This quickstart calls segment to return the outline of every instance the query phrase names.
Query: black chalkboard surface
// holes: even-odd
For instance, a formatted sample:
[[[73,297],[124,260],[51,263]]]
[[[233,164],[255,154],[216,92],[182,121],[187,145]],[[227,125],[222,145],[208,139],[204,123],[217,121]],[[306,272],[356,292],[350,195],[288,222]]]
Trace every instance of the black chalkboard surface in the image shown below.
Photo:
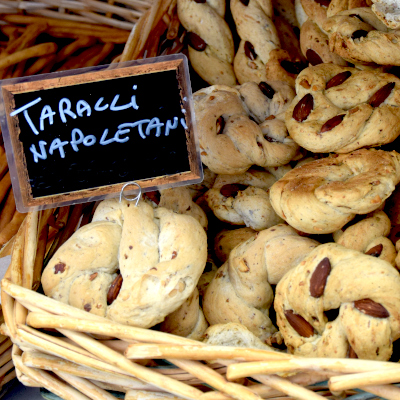
[[[0,115],[7,154],[13,179],[13,188],[17,182],[21,198],[19,209],[40,209],[62,204],[100,198],[119,193],[123,185],[132,181],[138,182],[144,191],[201,181],[202,177],[201,164],[192,127],[190,101],[191,97],[186,58],[182,55],[174,55],[141,62],[124,63],[118,67],[83,70],[79,73],[49,74],[43,77],[25,82],[21,79],[4,81],[1,86],[4,105],[4,115]]]

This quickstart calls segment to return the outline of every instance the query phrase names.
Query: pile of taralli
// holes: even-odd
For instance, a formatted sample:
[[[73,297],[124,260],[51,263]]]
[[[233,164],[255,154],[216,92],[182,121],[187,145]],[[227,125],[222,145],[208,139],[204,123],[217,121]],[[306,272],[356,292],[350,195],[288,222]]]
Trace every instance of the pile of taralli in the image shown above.
[[[0,57],[3,78],[181,52],[189,55],[196,125],[204,176],[200,184],[144,193],[138,203],[117,199],[28,213],[12,240],[11,263],[3,282],[1,298],[5,321],[1,326],[19,380],[27,386],[39,386],[65,399],[191,399],[196,400],[317,399],[400,399],[400,188],[400,152],[396,151],[400,133],[400,7],[390,0],[236,0],[226,1],[174,0],[166,2],[155,1],[130,34],[114,27],[98,27],[92,32],[108,32],[103,36],[68,36],[62,47],[33,60],[14,56],[42,45],[42,33],[52,36],[60,26],[43,17],[5,14],[2,32],[8,36]]]

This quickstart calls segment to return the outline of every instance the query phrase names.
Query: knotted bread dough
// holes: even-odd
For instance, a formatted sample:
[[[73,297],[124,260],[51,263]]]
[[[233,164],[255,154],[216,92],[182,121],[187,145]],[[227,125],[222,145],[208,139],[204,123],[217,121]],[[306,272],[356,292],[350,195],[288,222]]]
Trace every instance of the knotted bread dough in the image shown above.
[[[400,154],[394,151],[390,152],[372,149],[361,149],[351,153],[333,156],[309,162],[288,172],[270,188],[270,198],[274,211],[293,227],[304,232],[317,234],[331,233],[341,228],[358,214],[367,214],[379,208],[390,195],[400,180]]]
[[[314,153],[327,152],[347,153],[363,147],[379,146],[393,141],[400,135],[400,80],[395,76],[391,74],[372,71],[361,71],[357,69],[330,64],[321,64],[306,69],[301,72],[296,80],[296,91],[297,95],[286,112],[286,124],[291,137],[301,146]]]
[[[262,231],[255,236],[237,246],[230,252],[228,261],[220,267],[207,289],[203,301],[203,312],[210,325],[232,322],[243,324],[254,334],[264,341],[276,331],[269,317],[269,309],[273,300],[273,292],[270,284],[276,284],[288,270],[296,265],[314,248],[319,244],[314,240],[299,236],[294,229],[286,225],[281,224]]]
[[[387,262],[344,247],[334,243],[327,243],[316,248],[298,265],[287,273],[277,285],[274,304],[277,315],[277,323],[290,352],[300,356],[311,357],[327,357],[342,358],[346,356],[377,360],[388,360],[392,353],[393,342],[400,338],[400,273]]]
[[[199,222],[190,216],[176,214],[164,208],[154,208],[141,200],[137,206],[124,200],[109,199],[100,203],[93,218],[93,222],[76,231],[72,237],[56,252],[42,274],[42,285],[46,295],[63,302],[124,324],[148,328],[162,321],[164,317],[178,308],[194,291],[207,259],[207,237]],[[109,287],[115,277],[114,286]]]

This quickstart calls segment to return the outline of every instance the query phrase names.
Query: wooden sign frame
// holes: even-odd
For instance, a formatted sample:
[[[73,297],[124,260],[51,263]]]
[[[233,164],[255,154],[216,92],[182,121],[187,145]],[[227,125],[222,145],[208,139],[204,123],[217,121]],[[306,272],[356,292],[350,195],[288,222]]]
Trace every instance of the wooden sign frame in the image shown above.
[[[143,192],[177,186],[187,185],[202,182],[203,174],[198,142],[195,130],[194,115],[187,57],[181,54],[168,56],[158,57],[152,59],[142,60],[50,74],[41,75],[33,77],[10,79],[0,82],[2,101],[0,105],[0,119],[10,172],[18,210],[22,212],[37,210],[118,196],[123,188],[128,182],[133,181],[140,185]],[[71,87],[80,89],[79,85],[110,81],[117,82],[116,79],[130,77],[141,79],[144,75],[161,73],[166,71],[175,71],[176,81],[180,98],[180,120],[185,132],[184,136],[186,147],[189,168],[175,173],[147,177],[143,179],[130,179],[116,183],[46,195],[34,195],[30,181],[31,180],[27,160],[26,148],[20,138],[21,131],[20,126],[24,107],[16,107],[16,95],[27,93],[49,93],[44,90]],[[137,192],[132,190],[126,194]],[[179,120],[175,115],[174,120]]]

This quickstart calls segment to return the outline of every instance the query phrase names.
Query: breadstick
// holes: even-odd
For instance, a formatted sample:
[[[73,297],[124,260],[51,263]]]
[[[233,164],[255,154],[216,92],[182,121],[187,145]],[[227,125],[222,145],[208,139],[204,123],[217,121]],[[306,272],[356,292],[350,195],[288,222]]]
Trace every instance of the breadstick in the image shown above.
[[[11,180],[9,170],[0,181],[0,203],[2,202],[6,195],[11,185]]]
[[[55,53],[57,49],[57,44],[50,42],[44,43],[27,48],[16,52],[5,57],[0,60],[0,69],[5,68],[27,59],[35,57],[39,57],[53,53]]]
[[[0,233],[4,227],[10,222],[14,214],[16,209],[15,200],[13,192],[13,189],[11,188],[8,194],[3,208],[0,214]]]
[[[57,63],[62,61],[66,59],[66,58],[70,56],[78,50],[85,47],[89,47],[93,45],[94,45],[95,41],[94,37],[84,36],[75,40],[75,41],[64,47],[58,52],[56,60]]]
[[[20,213],[19,211],[15,211],[15,212],[12,219],[4,228],[0,233],[0,246],[2,246],[6,244],[17,232],[19,228],[24,220],[26,215],[26,213]]]
[[[82,67],[89,67],[99,65],[111,52],[114,48],[114,44],[112,43],[107,43],[102,46],[102,47],[100,51],[91,58],[89,59],[84,63],[83,63]]]
[[[50,54],[39,58],[25,71],[24,75],[28,76],[31,75],[37,74],[39,72],[49,64],[56,60],[57,55],[55,54]]]
[[[99,44],[87,49],[80,54],[67,60],[62,66],[57,69],[57,71],[62,71],[71,69],[82,68],[86,62],[87,62],[95,56],[101,51],[102,47],[103,46]]]

